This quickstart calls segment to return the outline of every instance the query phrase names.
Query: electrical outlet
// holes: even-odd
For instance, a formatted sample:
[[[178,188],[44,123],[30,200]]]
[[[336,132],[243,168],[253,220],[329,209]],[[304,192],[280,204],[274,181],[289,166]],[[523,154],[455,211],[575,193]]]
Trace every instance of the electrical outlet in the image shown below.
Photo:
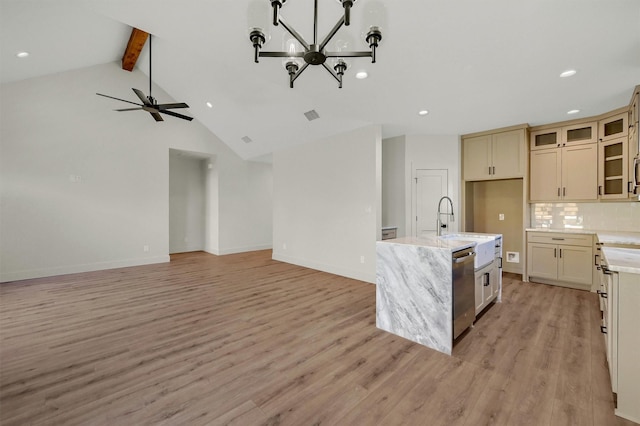
[[[150,249],[149,245],[144,245],[143,247],[143,251],[145,252],[149,252],[150,250]]]
[[[365,258],[364,256],[360,256],[360,263],[364,264],[365,262]]]
[[[283,250],[286,250],[287,248],[287,244],[285,243],[284,242],[282,246]]]
[[[499,215],[499,219],[500,221],[504,221],[505,219],[505,215],[501,213]]]

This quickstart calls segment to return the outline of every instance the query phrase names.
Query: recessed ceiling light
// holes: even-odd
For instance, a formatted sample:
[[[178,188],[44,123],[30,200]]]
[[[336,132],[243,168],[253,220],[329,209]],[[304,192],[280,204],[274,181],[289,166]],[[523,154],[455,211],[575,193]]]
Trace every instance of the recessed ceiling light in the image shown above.
[[[206,102],[206,106],[210,108],[214,107],[212,106],[214,105],[210,102]]]
[[[22,52],[20,52],[15,55],[19,58],[25,58],[29,56],[29,53],[24,51]]]
[[[567,70],[561,73],[560,76],[561,77],[563,78],[572,76],[576,74],[577,72],[576,70],[570,69],[572,70]]]
[[[568,114],[576,114],[580,112],[580,110],[576,109],[572,110],[571,110],[566,113]]]
[[[368,77],[368,73],[365,71],[359,71],[361,72],[357,72],[355,76],[356,76],[357,79],[364,79]]]
[[[428,114],[429,112],[426,110],[422,110],[417,113],[421,116],[424,116]]]

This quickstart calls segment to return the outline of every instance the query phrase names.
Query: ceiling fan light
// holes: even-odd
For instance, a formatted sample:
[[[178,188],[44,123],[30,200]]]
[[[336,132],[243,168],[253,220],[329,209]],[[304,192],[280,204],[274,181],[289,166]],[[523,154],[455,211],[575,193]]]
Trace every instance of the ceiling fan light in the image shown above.
[[[368,77],[368,73],[365,71],[360,71],[356,73],[355,76],[358,79],[366,79]]]
[[[561,73],[560,76],[562,78],[570,77],[576,74],[577,72],[576,70],[572,69],[568,70],[567,70]]]

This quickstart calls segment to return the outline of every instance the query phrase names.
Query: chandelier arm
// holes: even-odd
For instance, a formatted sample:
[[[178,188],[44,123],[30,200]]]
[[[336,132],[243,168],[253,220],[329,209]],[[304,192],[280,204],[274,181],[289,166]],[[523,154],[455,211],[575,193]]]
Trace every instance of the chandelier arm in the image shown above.
[[[330,57],[372,57],[372,52],[370,51],[355,51],[351,52],[325,52],[325,56],[329,58]]]
[[[344,24],[344,16],[340,18],[340,19],[329,33],[322,42],[319,47],[320,51],[322,51],[328,43],[338,31]]]
[[[337,83],[341,83],[341,79],[340,78],[335,71],[330,68],[326,63],[323,63],[322,66],[339,82]]]
[[[300,34],[287,24],[286,23],[281,17],[279,20],[280,23],[286,30],[288,32],[299,42],[300,42],[305,49],[307,50],[311,49],[309,45]]]
[[[304,52],[297,52],[293,53],[287,52],[260,51],[259,54],[260,57],[266,57],[285,58],[289,58],[298,57],[303,58],[304,56]]]
[[[296,73],[292,78],[291,83],[293,83],[300,75],[309,65],[309,63],[305,63]]]

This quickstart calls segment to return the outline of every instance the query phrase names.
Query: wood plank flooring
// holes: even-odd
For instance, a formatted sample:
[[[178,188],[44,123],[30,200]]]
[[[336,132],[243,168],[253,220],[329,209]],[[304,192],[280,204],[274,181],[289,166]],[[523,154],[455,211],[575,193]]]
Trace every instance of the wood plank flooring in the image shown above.
[[[490,307],[456,345],[452,358],[375,328],[375,286],[361,282],[271,260],[270,250],[218,257],[204,253],[173,255],[170,263],[0,284],[0,423],[4,425],[468,425],[629,425],[634,424],[614,416],[596,295],[588,292],[519,281],[515,275],[504,274],[503,303]]]

